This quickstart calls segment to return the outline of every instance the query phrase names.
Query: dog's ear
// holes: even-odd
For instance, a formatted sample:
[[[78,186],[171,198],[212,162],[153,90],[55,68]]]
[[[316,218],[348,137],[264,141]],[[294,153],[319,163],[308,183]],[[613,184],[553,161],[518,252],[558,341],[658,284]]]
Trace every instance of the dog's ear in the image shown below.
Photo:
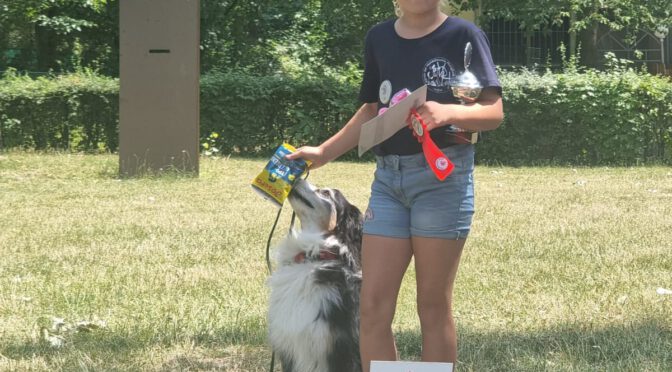
[[[334,235],[343,243],[347,245],[358,269],[361,267],[361,245],[363,229],[363,217],[361,211],[356,207],[347,201],[340,192],[335,192],[337,208],[337,224],[334,230]]]

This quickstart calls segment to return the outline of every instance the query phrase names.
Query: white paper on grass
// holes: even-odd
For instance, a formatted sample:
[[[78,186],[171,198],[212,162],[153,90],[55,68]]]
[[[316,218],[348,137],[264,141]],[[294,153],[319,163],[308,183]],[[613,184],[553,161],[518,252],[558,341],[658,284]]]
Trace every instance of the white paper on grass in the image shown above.
[[[660,295],[672,295],[672,290],[660,287],[655,291]]]
[[[371,372],[453,372],[453,363],[421,362],[388,361],[372,361],[370,366],[371,368]]]
[[[362,125],[359,138],[358,153],[360,157],[371,148],[387,139],[403,128],[407,126],[406,120],[409,116],[411,109],[419,107],[426,102],[427,90],[427,86],[423,85],[398,103],[391,107],[381,115],[379,115]]]

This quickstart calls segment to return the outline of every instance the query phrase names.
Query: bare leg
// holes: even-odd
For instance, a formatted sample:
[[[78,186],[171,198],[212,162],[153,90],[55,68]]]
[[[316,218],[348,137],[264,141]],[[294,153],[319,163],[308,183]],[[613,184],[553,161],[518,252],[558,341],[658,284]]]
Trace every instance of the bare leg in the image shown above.
[[[391,326],[394,316],[398,293],[402,282],[403,277],[412,256],[411,243],[410,239],[398,239],[364,234],[362,246],[362,256],[363,278],[360,303],[360,349],[363,371],[369,372],[371,360],[397,360],[397,353]]]
[[[415,259],[418,311],[420,319],[422,335],[422,360],[436,362],[457,362],[457,340],[456,329],[452,314],[452,293],[461,255],[466,240],[451,240],[431,238],[413,237],[412,242]]]

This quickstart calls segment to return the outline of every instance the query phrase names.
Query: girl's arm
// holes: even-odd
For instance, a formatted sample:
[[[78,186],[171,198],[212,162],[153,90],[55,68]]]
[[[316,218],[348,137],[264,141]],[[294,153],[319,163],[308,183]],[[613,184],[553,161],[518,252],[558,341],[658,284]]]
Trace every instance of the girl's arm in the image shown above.
[[[357,146],[359,139],[361,127],[363,124],[374,118],[377,114],[377,103],[364,103],[340,131],[317,147],[305,146],[298,148],[297,151],[287,156],[287,159],[291,160],[299,158],[312,162],[310,169],[315,169],[337,158],[346,152]]]
[[[455,104],[442,104],[432,101],[428,101],[424,105],[417,109],[423,120],[427,125],[429,130],[442,126],[452,124],[459,128],[474,132],[481,131],[487,131],[495,129],[500,125],[503,120],[503,107],[501,97],[496,89],[491,87],[483,89],[478,101],[474,103],[465,105]]]

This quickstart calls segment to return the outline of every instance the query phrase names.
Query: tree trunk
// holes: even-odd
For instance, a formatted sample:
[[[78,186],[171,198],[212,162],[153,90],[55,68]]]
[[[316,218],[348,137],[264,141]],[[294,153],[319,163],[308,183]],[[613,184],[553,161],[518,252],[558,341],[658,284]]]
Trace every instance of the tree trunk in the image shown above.
[[[601,60],[602,56],[599,55],[597,48],[599,25],[600,24],[596,23],[589,28],[585,30],[581,31],[579,36],[581,41],[581,61],[582,65],[590,67],[597,67],[601,64]]]
[[[57,44],[57,36],[54,31],[46,27],[40,26],[39,24],[35,24],[35,38],[37,53],[37,67],[40,72],[46,72],[51,70],[55,70],[59,67],[56,60]],[[52,8],[47,11],[47,16],[50,18],[56,15],[56,10]]]
[[[119,77],[119,9],[119,4],[117,0],[109,0],[106,4],[107,20],[106,27],[109,27],[110,36],[110,40],[109,44],[111,52],[110,60],[107,63],[107,74],[112,76]]]
[[[576,55],[577,51],[577,35],[576,31],[570,31],[569,42],[569,56],[573,57]],[[572,10],[570,14],[570,22],[569,26],[571,30],[572,29],[576,20],[576,12]]]

